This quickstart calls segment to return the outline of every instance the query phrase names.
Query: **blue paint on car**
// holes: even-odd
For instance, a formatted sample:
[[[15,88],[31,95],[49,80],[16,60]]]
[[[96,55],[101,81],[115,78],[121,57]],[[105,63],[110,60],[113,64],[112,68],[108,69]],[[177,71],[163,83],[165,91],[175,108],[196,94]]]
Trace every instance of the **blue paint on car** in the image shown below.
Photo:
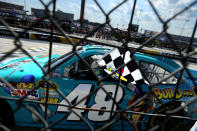
[[[79,99],[88,95],[92,91],[96,92],[79,104],[78,107],[83,109],[80,111],[75,109],[73,110],[78,111],[79,115],[84,118],[96,129],[102,126],[111,120],[116,120],[119,116],[113,113],[98,111],[96,112],[88,109],[91,108],[97,110],[105,109],[110,111],[113,103],[109,96],[102,91],[92,73],[86,70],[79,72],[75,66],[81,62],[79,57],[74,53],[70,52],[62,56],[58,55],[52,55],[51,72],[52,72],[49,83],[43,79],[44,73],[37,64],[30,57],[20,58],[0,65],[0,72],[1,78],[4,78],[11,83],[14,88],[15,92],[10,89],[2,80],[0,86],[1,86],[0,91],[1,97],[18,98],[15,94],[16,91],[21,96],[27,95],[26,100],[46,102],[46,87],[49,85],[48,103],[65,104],[70,105],[62,98],[65,97],[74,105]],[[160,100],[158,100],[153,96],[148,100],[150,105],[146,106],[147,110],[145,113],[154,113],[159,111],[162,105],[171,101],[176,97],[176,101],[185,102],[196,97],[195,87],[193,83],[189,78],[185,71],[183,74],[183,81],[179,86],[178,92],[176,96],[171,93],[175,93],[176,84],[172,83],[161,84],[156,86],[154,92]],[[66,118],[52,127],[56,128],[86,130],[90,128],[78,117],[74,114],[70,112],[66,106],[48,105],[47,122],[54,122],[64,116]],[[140,68],[140,63],[150,63],[162,68],[171,73],[181,67],[177,63],[170,59],[159,56],[154,56],[141,53],[135,53],[134,57]],[[25,108],[22,107],[14,113],[15,124],[19,126],[25,126],[42,127],[43,125],[40,119]],[[124,86],[120,85],[118,94],[116,99],[120,106],[114,105],[114,109],[118,110],[121,109],[125,110],[131,101],[135,99],[135,92]],[[76,52],[82,58],[86,59],[93,55],[103,55],[111,50],[100,46],[85,46]],[[151,117],[145,116],[139,118],[135,117],[132,111],[144,111],[139,103],[134,109],[128,110],[127,115],[128,119],[135,121],[140,121],[140,124],[136,124],[140,129],[147,130],[147,123],[154,122]],[[124,128],[124,130],[135,130],[136,127],[123,119],[122,121],[118,121],[110,127],[110,130],[120,130]],[[117,81],[107,79],[109,80],[102,81],[102,84],[109,94],[110,92],[113,97],[114,95]],[[49,57],[41,55],[39,56],[35,56],[34,58],[43,69],[47,72],[48,70],[48,63]],[[44,117],[45,107],[39,104],[28,102],[24,102],[25,105],[38,112]],[[17,104],[11,100],[5,100],[11,107],[12,111],[17,108]],[[189,70],[195,81],[197,77],[197,71]],[[143,92],[150,92],[148,85],[142,85]],[[96,75],[102,76],[102,71],[98,69],[93,69]],[[181,73],[177,73],[174,77],[178,79]],[[60,94],[55,91],[58,89],[64,94]],[[188,114],[194,108],[189,108]],[[34,90],[35,92],[31,94],[27,93]],[[82,61],[81,66],[85,65]],[[193,116],[197,116],[194,112]],[[122,127],[123,123],[124,127]]]

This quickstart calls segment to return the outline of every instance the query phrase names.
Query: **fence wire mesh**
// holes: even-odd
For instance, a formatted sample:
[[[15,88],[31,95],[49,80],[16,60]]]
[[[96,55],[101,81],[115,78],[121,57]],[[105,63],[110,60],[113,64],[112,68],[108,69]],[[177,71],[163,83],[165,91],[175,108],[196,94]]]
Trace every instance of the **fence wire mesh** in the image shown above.
[[[93,30],[82,36],[79,36],[66,33],[59,23],[55,16],[56,4],[57,0],[52,0],[47,3],[42,0],[39,0],[44,7],[47,18],[50,20],[51,24],[50,30],[44,30],[32,27],[9,25],[2,16],[0,17],[0,21],[6,29],[10,31],[13,36],[13,42],[14,48],[1,57],[0,56],[0,61],[3,61],[19,50],[33,61],[43,72],[42,80],[46,83],[47,90],[46,91],[46,101],[44,102],[26,99],[29,94],[40,88],[39,86],[36,87],[24,96],[20,96],[20,94],[14,90],[16,88],[4,77],[0,77],[1,81],[6,84],[7,87],[15,93],[19,97],[10,97],[0,96],[1,100],[15,101],[15,110],[14,110],[6,115],[8,119],[14,113],[23,108],[31,112],[34,116],[38,117],[43,124],[41,130],[45,130],[53,128],[53,126],[67,119],[68,115],[63,115],[55,121],[51,122],[47,122],[49,112],[48,107],[52,105],[62,106],[67,107],[70,113],[74,113],[88,128],[90,130],[107,130],[116,123],[120,121],[127,121],[130,125],[134,126],[134,130],[141,130],[135,125],[139,125],[144,120],[138,121],[133,120],[126,114],[136,114],[136,118],[141,116],[156,119],[157,122],[151,125],[144,125],[148,128],[144,130],[164,130],[169,128],[165,128],[171,126],[173,127],[168,129],[177,130],[182,120],[187,120],[194,123],[197,119],[192,117],[192,113],[190,116],[186,116],[179,113],[186,107],[196,103],[197,99],[196,97],[191,101],[187,101],[184,105],[180,104],[176,105],[176,96],[179,92],[179,87],[182,81],[183,73],[185,71],[194,85],[194,88],[197,88],[197,84],[194,77],[188,69],[187,67],[191,62],[196,63],[195,59],[192,58],[197,54],[196,50],[192,50],[197,26],[197,19],[193,27],[193,29],[189,44],[187,46],[185,52],[180,48],[172,38],[171,34],[168,31],[170,22],[180,15],[192,8],[197,4],[196,0],[182,9],[171,17],[167,19],[164,19],[155,6],[153,1],[147,0],[154,13],[162,26],[162,31],[156,34],[142,43],[136,48],[130,46],[131,40],[131,32],[133,20],[135,13],[137,0],[133,0],[133,7],[131,7],[130,22],[127,30],[122,38],[119,31],[112,26],[110,16],[119,8],[128,2],[128,0],[124,0],[115,6],[109,11],[107,13],[98,0],[92,0],[105,17],[105,22]],[[120,85],[120,77],[117,83],[115,95],[112,96],[103,86],[103,82],[114,74],[108,75],[103,78],[99,78],[95,73],[86,59],[83,58],[78,51],[78,47],[86,45],[86,44],[95,45],[101,45],[107,47],[114,47],[129,50],[132,57],[137,52],[139,52],[155,56],[159,56],[176,60],[180,62],[181,66],[172,72],[166,77],[164,77],[155,83],[150,82],[145,72],[141,69],[144,77],[151,83],[148,85],[150,92],[131,102],[126,108],[122,108],[120,104],[116,101],[117,99],[118,88]],[[52,61],[52,55],[54,36],[58,36],[56,35],[65,37],[70,45],[72,45],[72,50],[73,56],[77,56],[89,69],[92,73],[91,75],[96,78],[96,82],[99,88],[93,91],[75,103],[71,103],[62,91],[58,88],[53,88],[65,101],[67,105],[59,103],[52,103],[48,102],[50,85],[54,84],[50,81],[51,73],[56,67],[51,66]],[[16,27],[22,29],[22,33],[26,33],[32,31],[48,34],[50,35],[49,48],[49,62],[45,68],[40,65],[35,59],[25,48],[20,36],[12,27]],[[109,96],[109,100],[112,100],[113,105],[111,109],[87,108],[80,106],[80,103],[94,95],[98,90],[102,90],[102,92]],[[173,99],[167,103],[163,104],[158,95],[154,91],[155,88],[162,83],[170,79],[176,74],[180,74],[175,84]],[[145,50],[145,48],[157,38],[163,34],[164,32],[171,45],[174,49],[175,55],[170,55],[166,53],[160,54]],[[77,112],[79,110],[106,112],[110,112],[110,120],[98,128],[95,128],[93,124],[86,118],[82,116]],[[158,99],[160,106],[168,112],[152,112],[145,109],[137,111],[133,110],[139,103],[150,98],[152,95],[157,101]],[[110,41],[92,38],[96,33],[106,25],[110,28],[119,44],[118,44],[112,40]],[[41,104],[44,108],[44,114],[41,114],[25,103],[34,103]],[[0,126],[3,130],[10,130],[2,120]],[[117,68],[115,72],[126,66],[125,64],[124,64]],[[176,125],[169,124],[173,121],[177,121]],[[80,40],[76,43],[72,38]],[[115,105],[118,110],[113,110]],[[175,105],[171,109],[171,105]],[[124,126],[123,122],[122,122],[122,126]],[[63,62],[67,60],[66,58]],[[52,12],[51,10],[52,5]]]

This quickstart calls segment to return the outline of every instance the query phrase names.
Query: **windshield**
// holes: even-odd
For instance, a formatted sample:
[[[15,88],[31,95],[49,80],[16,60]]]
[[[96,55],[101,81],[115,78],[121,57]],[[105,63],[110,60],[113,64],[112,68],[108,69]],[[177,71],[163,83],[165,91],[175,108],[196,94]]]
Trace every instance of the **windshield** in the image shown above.
[[[59,57],[57,57],[57,58],[52,60],[51,63],[51,67],[52,71],[53,69],[58,67],[58,66],[71,59],[71,57],[72,59],[74,55],[75,57],[75,53],[74,52],[70,52],[68,53],[67,53]],[[78,54],[81,54],[83,51],[83,49],[81,48],[75,52]],[[44,66],[44,68],[48,69],[48,65],[49,67],[48,63],[49,65],[48,61]]]

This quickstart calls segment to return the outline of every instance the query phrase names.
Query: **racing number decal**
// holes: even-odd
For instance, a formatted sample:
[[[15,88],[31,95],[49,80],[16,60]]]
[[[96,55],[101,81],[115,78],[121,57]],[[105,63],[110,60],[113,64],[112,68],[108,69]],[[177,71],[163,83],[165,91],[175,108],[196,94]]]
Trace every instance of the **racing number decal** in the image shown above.
[[[92,87],[92,84],[80,84],[69,94],[68,94],[66,98],[70,103],[74,104],[76,103],[83,98],[89,94]],[[68,117],[67,120],[79,120],[81,119],[72,112]],[[63,106],[59,106],[57,110],[59,112],[70,112],[68,107]],[[77,105],[77,107],[84,108],[86,108],[86,104],[85,106],[87,100],[83,100],[85,101],[79,102],[81,103]],[[79,110],[75,109],[73,110],[81,116],[82,115],[80,114],[86,110]],[[60,102],[60,104],[69,105],[64,99]]]
[[[71,93],[66,96],[66,98],[70,103],[75,104],[90,93],[92,86],[92,84],[79,84]],[[95,101],[93,105],[89,108],[96,109],[102,109],[111,110],[113,104],[113,100],[111,100],[107,94],[101,89],[99,89],[96,94],[95,97]],[[88,114],[88,119],[92,121],[105,121],[110,119],[110,112],[91,111],[89,111]],[[116,85],[104,85],[103,88],[114,97],[116,88]],[[123,96],[123,91],[121,87],[120,88],[119,86],[118,91],[116,98],[116,102],[119,103]],[[81,119],[77,116],[72,112],[73,113],[70,113],[67,119],[67,120],[78,121]],[[59,112],[70,112],[67,106],[59,106],[57,110]],[[87,106],[86,103],[89,101],[86,99],[84,101],[77,105],[77,107],[84,108],[88,107]],[[82,116],[82,113],[86,110],[84,110],[72,109],[81,116]],[[60,104],[69,105],[64,99],[60,102]],[[115,111],[117,107],[115,103],[114,105],[114,109],[113,110]]]
[[[97,109],[102,109],[111,110],[113,104],[113,100],[111,99],[107,100],[108,95],[104,92],[105,91],[101,89],[96,93],[95,100],[95,104],[90,108]],[[98,111],[89,111],[88,115],[88,119],[94,121],[104,121],[109,120],[110,116],[110,112],[104,112],[102,113]],[[115,93],[116,87],[115,85],[104,85],[103,88],[114,97]],[[123,96],[123,91],[121,87],[120,88],[119,86],[117,96],[116,95],[116,100],[117,104],[122,98]],[[115,111],[117,107],[115,103],[114,105],[114,109],[113,110]]]

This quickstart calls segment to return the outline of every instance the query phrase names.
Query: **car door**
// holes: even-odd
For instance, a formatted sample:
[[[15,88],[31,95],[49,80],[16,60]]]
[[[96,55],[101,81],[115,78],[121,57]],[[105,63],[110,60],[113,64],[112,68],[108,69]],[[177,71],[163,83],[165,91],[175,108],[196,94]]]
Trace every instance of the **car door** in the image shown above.
[[[110,119],[110,112],[104,112],[94,111],[88,110],[88,108],[99,109],[105,109],[110,110],[112,107],[112,101],[109,97],[103,90],[99,89],[97,83],[96,78],[91,71],[83,61],[78,59],[77,57],[73,57],[73,58],[69,60],[65,63],[54,70],[51,74],[51,82],[54,82],[58,89],[60,89],[61,93],[58,93],[58,102],[60,105],[56,107],[56,114],[49,120],[56,120],[65,117],[61,122],[59,122],[57,126],[63,126],[69,129],[88,129],[88,126],[84,123],[83,118],[87,119],[90,123],[99,122],[104,122]],[[98,77],[102,77],[101,69],[93,67],[97,59],[102,56],[103,53],[99,53],[96,55],[91,54],[86,56],[85,59],[89,64],[92,68],[95,73]],[[103,88],[109,93],[113,96],[115,95],[116,84],[113,80],[109,80],[103,83]],[[116,97],[117,102],[120,102],[124,94],[122,89],[120,87],[119,91],[117,99]],[[65,106],[60,106],[63,105],[68,105],[70,104],[75,105],[76,103],[78,109],[73,108],[73,112],[70,113],[69,107]],[[53,93],[52,89],[49,93],[49,99],[52,99],[54,91]],[[117,108],[115,104],[114,109]],[[65,98],[67,99],[63,99],[63,95]],[[73,126],[77,124],[79,126]],[[88,95],[91,93],[90,97]],[[83,99],[83,101],[80,100]]]

